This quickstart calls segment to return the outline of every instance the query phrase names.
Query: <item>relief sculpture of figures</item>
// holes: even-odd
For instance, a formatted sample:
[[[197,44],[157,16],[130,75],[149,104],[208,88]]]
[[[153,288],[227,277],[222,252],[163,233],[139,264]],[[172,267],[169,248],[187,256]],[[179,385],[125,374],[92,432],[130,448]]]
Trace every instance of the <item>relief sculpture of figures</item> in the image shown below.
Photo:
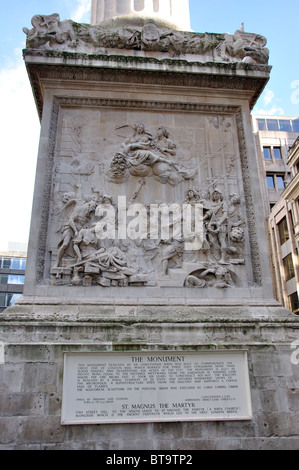
[[[224,288],[234,287],[235,283],[232,274],[233,267],[244,264],[242,254],[245,231],[245,220],[240,214],[240,196],[234,192],[227,200],[219,189],[212,189],[211,196],[207,190],[200,191],[191,186],[186,195],[185,204],[200,204],[203,211],[203,230],[199,235],[202,241],[196,259],[189,260],[184,238],[174,238],[153,240],[149,238],[142,240],[132,238],[122,243],[117,236],[118,226],[115,227],[116,237],[101,237],[104,225],[98,226],[98,222],[102,220],[103,206],[110,215],[112,225],[116,216],[111,196],[98,195],[79,200],[72,198],[68,195],[64,198],[65,204],[60,214],[65,213],[65,222],[61,227],[61,237],[59,242],[55,261],[51,270],[53,282],[88,286],[97,285],[102,287],[140,285],[155,285],[161,282],[165,285],[177,282],[175,277],[180,277],[182,286],[196,288],[205,288],[209,287]],[[140,180],[137,188],[142,189],[144,181]],[[169,227],[176,221],[168,219]],[[109,218],[106,213],[105,218],[106,224]],[[138,196],[138,190],[132,199]],[[143,261],[140,265],[138,257]],[[167,210],[167,204],[162,207]]]
[[[220,289],[232,287],[234,286],[231,275],[228,269],[223,266],[220,266],[216,264],[211,264],[210,266],[203,270],[200,274],[196,275],[189,275],[186,280],[186,287],[196,288],[211,287],[220,288]]]
[[[89,116],[82,112],[71,115],[70,110],[63,110],[64,124],[55,162],[54,195],[50,224],[53,242],[49,248],[50,282],[54,285],[69,285],[103,289],[114,287],[178,287],[191,289],[199,295],[209,288],[228,289],[246,285],[246,244],[248,240],[247,222],[237,165],[234,172],[227,171],[227,161],[236,161],[235,146],[229,140],[234,123],[230,116],[206,115],[188,116],[190,129],[181,117],[171,121],[168,114],[149,115],[142,111],[135,114],[136,124],[132,125],[127,110],[117,114],[93,108]],[[210,139],[218,140],[212,148]],[[208,154],[214,155],[208,165]],[[98,134],[100,125],[104,137]]]
[[[155,137],[145,129],[144,123],[137,123],[133,128],[133,133],[122,143],[120,151],[116,154],[111,163],[109,174],[111,181],[116,183],[120,183],[126,180],[130,174],[139,177],[152,176],[163,184],[168,183],[174,185],[184,180],[192,179],[196,173],[196,169],[187,169],[181,164],[176,163],[173,159],[176,154],[176,145],[170,140],[168,131],[161,126],[157,131]]]

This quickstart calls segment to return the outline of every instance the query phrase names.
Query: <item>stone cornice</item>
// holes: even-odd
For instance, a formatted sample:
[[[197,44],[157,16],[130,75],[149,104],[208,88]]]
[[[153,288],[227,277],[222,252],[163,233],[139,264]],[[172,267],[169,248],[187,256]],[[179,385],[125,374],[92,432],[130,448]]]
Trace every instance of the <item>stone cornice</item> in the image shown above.
[[[191,70],[195,66],[201,67],[205,66],[211,68],[215,67],[215,70],[228,71],[228,73],[245,72],[247,76],[254,75],[257,71],[267,75],[271,72],[272,66],[260,64],[254,64],[243,62],[232,62],[188,60],[180,58],[159,58],[148,56],[133,56],[114,53],[115,54],[89,54],[85,53],[54,50],[46,50],[24,49],[23,52],[23,56],[25,60],[31,57],[35,57],[41,59],[37,62],[45,62],[45,60],[58,59],[60,63],[62,59],[63,63],[74,63],[84,65],[96,64],[97,61],[112,62],[124,62],[128,64],[138,64],[136,63],[147,64],[166,65],[173,68],[180,67],[189,67]]]
[[[168,59],[159,60],[154,58],[98,55],[94,56],[76,53],[72,54],[56,51],[33,51],[24,50],[24,57],[34,94],[39,114],[41,118],[43,103],[43,94],[42,79],[65,80],[77,80],[114,83],[128,83],[165,85],[204,88],[243,91],[248,91],[251,95],[250,104],[251,110],[268,82],[271,67],[241,63],[209,63],[189,62],[182,60],[175,61]]]

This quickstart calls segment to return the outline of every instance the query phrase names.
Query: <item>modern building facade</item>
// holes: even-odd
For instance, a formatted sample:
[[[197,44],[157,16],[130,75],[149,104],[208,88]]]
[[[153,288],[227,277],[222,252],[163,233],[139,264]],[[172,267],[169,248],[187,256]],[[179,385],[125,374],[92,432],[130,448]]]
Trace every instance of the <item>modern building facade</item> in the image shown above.
[[[299,267],[298,258],[299,236],[299,136],[290,150],[289,154],[288,165],[291,169],[292,173],[292,179],[282,193],[279,200],[272,209],[269,218],[269,227],[273,267],[275,282],[275,290],[277,299],[293,312],[299,314]]]
[[[263,201],[266,220],[269,224],[269,238],[272,266],[274,291],[277,300],[295,313],[299,313],[298,296],[298,241],[299,233],[296,237],[296,230],[299,231],[298,222],[298,200],[299,192],[297,175],[299,164],[298,147],[299,125],[299,117],[260,115],[253,115],[253,127],[256,138],[257,152],[260,158],[260,177],[264,201]]]
[[[3,312],[6,308],[11,306],[22,296],[25,276],[26,262],[26,258],[27,254],[24,252],[0,252],[0,313]]]
[[[299,117],[260,115],[253,115],[253,127],[256,138],[257,149],[261,164],[261,185],[263,186],[265,213],[267,218],[271,210],[280,198],[286,186],[288,185],[292,178],[291,169],[288,163],[289,155],[289,151],[299,134]]]

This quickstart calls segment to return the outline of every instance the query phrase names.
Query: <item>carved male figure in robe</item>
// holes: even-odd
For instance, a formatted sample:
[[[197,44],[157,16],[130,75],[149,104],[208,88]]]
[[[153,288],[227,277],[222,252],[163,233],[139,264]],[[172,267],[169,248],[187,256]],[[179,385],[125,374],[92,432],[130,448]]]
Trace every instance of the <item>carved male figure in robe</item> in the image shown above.
[[[214,206],[208,211],[204,217],[204,220],[208,220],[207,229],[209,240],[211,245],[215,247],[216,243],[218,242],[220,248],[221,256],[219,263],[226,264],[225,259],[227,247],[227,231],[228,209],[227,203],[223,199],[223,195],[220,190],[215,189],[212,194],[212,199]]]
[[[75,206],[70,216],[67,224],[63,226],[62,231],[62,235],[61,240],[59,244],[59,249],[56,263],[55,267],[59,267],[63,256],[69,247],[71,242],[77,237],[80,230],[84,227],[87,222],[89,222],[97,207],[97,203],[95,199],[91,199],[82,203],[75,203]]]

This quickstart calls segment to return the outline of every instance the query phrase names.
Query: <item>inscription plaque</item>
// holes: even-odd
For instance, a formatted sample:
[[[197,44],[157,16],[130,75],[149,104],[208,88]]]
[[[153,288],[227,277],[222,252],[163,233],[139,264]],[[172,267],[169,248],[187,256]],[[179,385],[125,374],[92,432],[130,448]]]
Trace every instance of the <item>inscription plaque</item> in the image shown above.
[[[125,423],[143,422],[243,420],[250,420],[252,416],[247,357],[246,351],[231,351],[211,352],[169,352],[65,353],[62,411],[62,425],[82,424]]]

